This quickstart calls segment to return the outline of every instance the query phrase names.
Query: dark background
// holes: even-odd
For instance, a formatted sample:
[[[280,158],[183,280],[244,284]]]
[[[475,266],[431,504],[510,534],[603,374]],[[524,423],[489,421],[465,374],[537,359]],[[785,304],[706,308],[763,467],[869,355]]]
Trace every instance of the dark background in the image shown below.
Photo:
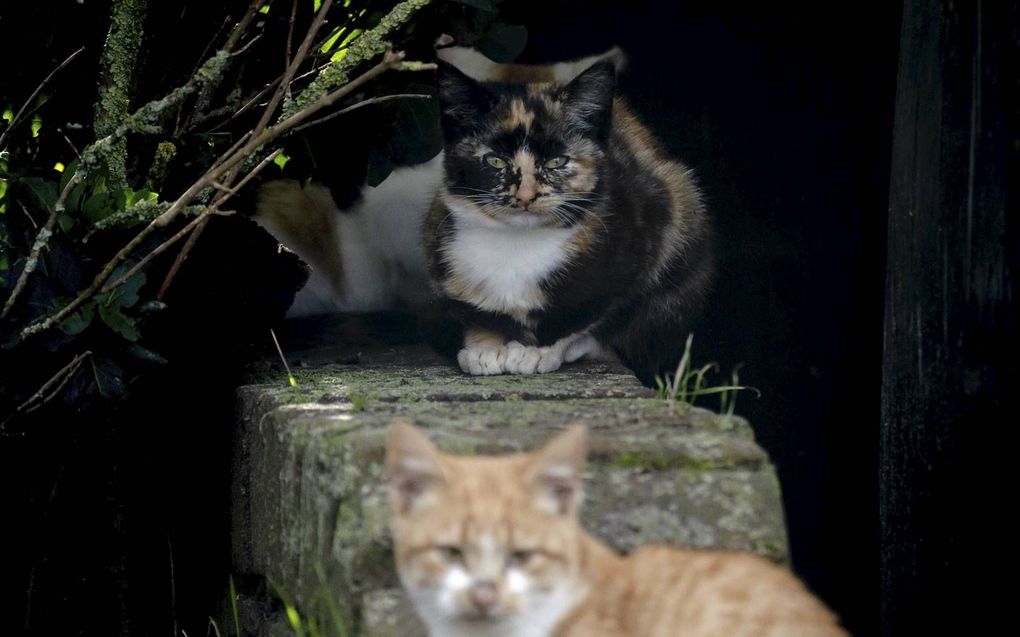
[[[736,404],[774,460],[782,480],[795,569],[858,636],[878,633],[880,598],[878,466],[886,225],[901,6],[893,1],[851,5],[660,0],[521,2],[504,6],[505,21],[527,26],[529,39],[520,61],[541,62],[572,58],[621,45],[630,61],[620,80],[621,92],[675,156],[694,168],[714,219],[719,275],[695,340],[695,360],[716,360],[725,373],[741,362],[741,381],[761,389],[761,398],[743,394]],[[274,244],[244,218],[211,223],[168,300],[174,313],[150,327],[153,340],[173,352],[170,365],[134,386],[133,399],[97,419],[55,409],[32,436],[0,442],[5,495],[4,585],[10,585],[0,626],[34,634],[165,634],[184,628],[189,635],[204,634],[207,615],[215,614],[229,573],[227,520],[232,392],[246,360],[264,350],[266,322],[279,319],[294,281],[293,265],[266,258]],[[5,5],[0,12],[0,30],[21,61],[4,72],[2,98],[13,102],[80,44],[89,45],[88,60],[60,80],[57,96],[67,112],[47,114],[55,120],[90,120],[96,80],[93,70],[107,27],[107,4],[67,2],[55,13],[36,2],[18,17]],[[155,98],[187,76],[224,14],[219,3],[151,3],[139,98]],[[341,132],[344,150],[320,161],[315,170],[344,174],[351,183],[365,175],[370,126],[352,125]],[[425,31],[443,21],[435,11],[423,14],[418,28]]]

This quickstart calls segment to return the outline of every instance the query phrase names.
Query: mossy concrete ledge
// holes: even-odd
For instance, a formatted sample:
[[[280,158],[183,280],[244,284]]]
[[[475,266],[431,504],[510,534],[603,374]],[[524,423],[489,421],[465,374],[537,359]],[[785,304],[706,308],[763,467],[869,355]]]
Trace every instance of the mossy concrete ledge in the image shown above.
[[[591,447],[584,518],[586,527],[623,552],[645,542],[669,542],[690,546],[750,550],[783,562],[788,554],[778,481],[765,453],[755,444],[749,424],[739,417],[725,418],[699,408],[674,413],[621,368],[594,364],[574,365],[552,375],[472,378],[416,350],[395,350],[379,356],[361,356],[356,364],[319,366],[301,371],[299,391],[287,386],[282,375],[274,382],[240,388],[233,483],[233,555],[235,572],[251,581],[271,581],[270,588],[330,634],[340,615],[350,635],[415,637],[424,634],[400,592],[390,553],[385,492],[380,481],[385,434],[394,416],[408,417],[427,430],[442,449],[458,453],[498,453],[533,449],[570,422],[589,426]],[[275,635],[294,634],[284,619],[263,609],[243,619],[248,634]]]

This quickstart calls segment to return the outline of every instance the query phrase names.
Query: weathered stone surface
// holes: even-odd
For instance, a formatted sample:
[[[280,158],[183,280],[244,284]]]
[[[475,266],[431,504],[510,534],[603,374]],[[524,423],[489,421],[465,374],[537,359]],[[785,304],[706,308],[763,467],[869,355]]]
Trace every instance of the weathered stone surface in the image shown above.
[[[380,480],[385,434],[394,416],[407,416],[427,430],[442,449],[457,453],[500,453],[535,448],[568,423],[584,422],[592,432],[584,520],[587,528],[624,552],[645,542],[664,541],[690,546],[748,549],[781,561],[786,559],[786,542],[778,483],[766,456],[754,442],[749,425],[738,417],[726,419],[699,408],[676,414],[618,367],[587,364],[544,376],[473,378],[423,359],[418,367],[363,357],[361,365],[332,365],[302,372],[299,393],[280,382],[241,387],[235,465],[233,551],[237,572],[268,576],[308,615],[330,625],[327,599],[334,600],[344,617],[364,635],[413,637],[422,634],[399,589],[390,554],[385,495]]]

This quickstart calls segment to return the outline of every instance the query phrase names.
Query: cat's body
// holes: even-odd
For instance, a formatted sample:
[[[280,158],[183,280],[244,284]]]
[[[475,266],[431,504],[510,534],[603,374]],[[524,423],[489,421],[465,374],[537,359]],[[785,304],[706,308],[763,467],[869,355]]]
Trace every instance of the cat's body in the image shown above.
[[[425,224],[425,247],[432,279],[443,303],[440,349],[456,357],[464,371],[479,375],[546,372],[582,357],[617,356],[647,384],[676,367],[691,320],[701,303],[713,271],[708,223],[698,190],[688,170],[666,156],[650,133],[614,94],[615,71],[607,61],[592,65],[567,83],[479,83],[448,66],[440,69],[440,93],[445,141],[444,184]]]
[[[386,461],[391,497],[394,550],[401,581],[433,637],[846,637],[835,618],[790,572],[754,555],[722,551],[687,551],[665,546],[646,546],[623,558],[581,529],[577,516],[582,496],[581,478],[586,450],[584,429],[574,427],[534,453],[497,457],[456,457],[440,453],[419,431],[407,424],[396,424],[391,431]]]

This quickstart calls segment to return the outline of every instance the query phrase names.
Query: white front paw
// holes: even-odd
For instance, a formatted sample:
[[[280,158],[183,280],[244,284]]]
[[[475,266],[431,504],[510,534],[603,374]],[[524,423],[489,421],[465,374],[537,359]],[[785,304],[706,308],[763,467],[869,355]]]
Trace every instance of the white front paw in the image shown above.
[[[562,365],[564,361],[564,347],[553,346],[540,348],[540,352],[541,356],[536,369],[536,373],[547,373],[559,369]]]
[[[493,348],[489,347],[465,347],[458,352],[457,358],[460,368],[466,373],[473,375],[496,375],[505,373],[506,347]]]
[[[536,372],[541,356],[540,348],[525,346],[516,341],[512,341],[506,345],[506,356],[505,369],[507,373],[514,374],[532,374]]]

